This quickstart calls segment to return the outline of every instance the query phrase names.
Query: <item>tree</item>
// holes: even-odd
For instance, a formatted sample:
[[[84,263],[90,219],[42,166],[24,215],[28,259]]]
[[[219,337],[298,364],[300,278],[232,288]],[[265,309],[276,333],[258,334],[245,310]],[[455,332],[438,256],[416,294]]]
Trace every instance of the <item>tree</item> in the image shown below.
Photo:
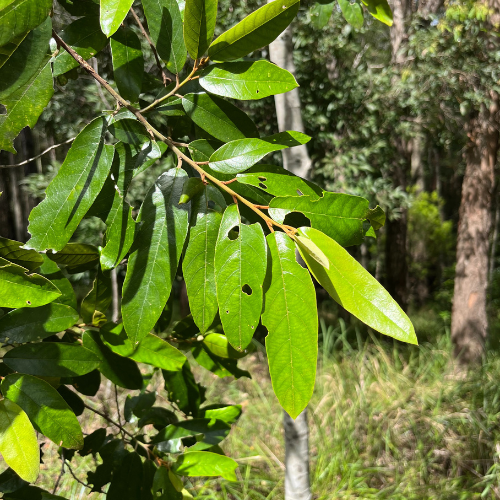
[[[107,498],[182,498],[185,476],[220,476],[234,481],[237,464],[218,447],[242,411],[236,406],[204,405],[204,390],[194,379],[189,362],[195,362],[219,376],[248,376],[236,363],[251,351],[253,334],[265,327],[267,356],[274,390],[284,410],[294,419],[305,409],[314,388],[317,358],[318,315],[312,275],[337,302],[373,329],[405,342],[417,343],[412,324],[390,295],[343,247],[357,244],[384,224],[384,211],[360,197],[330,192],[277,166],[259,163],[267,154],[307,143],[311,137],[293,130],[262,138],[250,117],[228,100],[257,100],[297,88],[294,76],[265,60],[239,59],[272,42],[290,23],[299,9],[298,0],[278,0],[264,6],[212,41],[218,4],[212,0],[187,0],[183,13],[176,2],[141,0],[149,34],[129,1],[58,0],[65,12],[48,0],[16,0],[0,10],[0,42],[4,55],[0,88],[6,113],[0,116],[0,148],[14,153],[13,139],[26,126],[32,127],[54,94],[54,76],[60,85],[87,72],[106,93],[100,105],[114,100],[113,110],[96,108],[96,117],[76,136],[57,175],[47,187],[45,199],[30,212],[28,243],[0,238],[0,306],[8,312],[0,318],[1,365],[0,452],[11,469],[5,472],[5,498],[17,499],[47,494],[30,485],[38,477],[40,457],[35,430],[60,445],[61,461],[69,466],[76,449],[81,456],[99,453],[103,463],[87,475],[93,492],[110,483]],[[117,422],[78,395],[93,397],[98,392],[102,376],[130,393]],[[165,169],[149,189],[137,215],[126,199],[136,176],[163,158]],[[183,273],[192,314],[170,327],[169,299],[177,275]],[[100,217],[106,228],[101,247],[70,241],[85,217]],[[121,295],[121,322],[115,323],[106,318],[113,297],[110,273],[125,261],[127,267]],[[79,305],[67,276],[89,270],[95,275],[92,288]],[[107,82],[88,61],[110,44],[114,82]],[[148,391],[144,380],[156,372],[163,377],[170,408],[155,406],[155,394]],[[84,439],[76,414],[95,412],[108,423]],[[150,45],[158,65],[153,74],[145,72],[140,33]],[[284,223],[287,213],[305,214],[311,225],[299,227]],[[117,437],[107,433],[107,426],[119,429]],[[296,249],[308,268],[296,263]],[[157,430],[149,434],[142,429],[152,423]],[[138,363],[150,373],[143,378]]]

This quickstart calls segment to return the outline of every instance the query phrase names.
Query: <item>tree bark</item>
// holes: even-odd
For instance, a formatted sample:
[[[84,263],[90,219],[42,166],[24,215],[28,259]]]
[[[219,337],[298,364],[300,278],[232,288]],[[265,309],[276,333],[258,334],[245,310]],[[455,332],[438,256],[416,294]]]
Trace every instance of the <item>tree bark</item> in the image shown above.
[[[457,260],[455,276],[451,328],[451,337],[454,344],[454,354],[463,365],[480,361],[483,357],[488,328],[486,305],[486,297],[488,278],[488,264],[492,218],[491,211],[495,168],[499,145],[498,120],[499,95],[493,95],[489,106],[483,105],[475,119],[470,122],[469,146],[466,152],[466,170],[462,186],[462,190],[457,239]]]

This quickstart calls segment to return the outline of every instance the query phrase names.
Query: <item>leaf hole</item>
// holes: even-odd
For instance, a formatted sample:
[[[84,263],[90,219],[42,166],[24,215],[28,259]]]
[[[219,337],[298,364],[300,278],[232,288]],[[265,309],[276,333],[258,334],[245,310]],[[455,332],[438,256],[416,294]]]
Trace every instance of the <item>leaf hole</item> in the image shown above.
[[[253,292],[251,287],[247,284],[245,284],[242,288],[242,292],[250,296]]]
[[[26,301],[27,305],[31,305],[31,301],[28,300]]]
[[[259,92],[258,88],[256,91],[257,95]]]
[[[260,182],[259,185],[260,188],[263,189],[267,189],[267,187],[264,183]]]
[[[239,226],[234,226],[228,233],[228,238],[232,241],[238,239],[239,235]]]
[[[262,176],[260,176],[258,177],[259,181],[260,181],[262,182],[267,180],[267,178]]]
[[[296,190],[296,191],[299,196],[303,196],[305,194],[299,189]]]
[[[229,310],[226,310],[226,314],[229,314]]]

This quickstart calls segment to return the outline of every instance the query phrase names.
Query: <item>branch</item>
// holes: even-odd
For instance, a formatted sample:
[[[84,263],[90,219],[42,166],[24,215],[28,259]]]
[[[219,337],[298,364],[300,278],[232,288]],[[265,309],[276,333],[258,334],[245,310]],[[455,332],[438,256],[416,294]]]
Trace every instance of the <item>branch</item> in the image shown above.
[[[85,483],[76,477],[70,465],[69,461],[65,461],[67,467],[73,477],[77,482],[83,486],[92,490],[92,486],[89,486],[91,485]]]

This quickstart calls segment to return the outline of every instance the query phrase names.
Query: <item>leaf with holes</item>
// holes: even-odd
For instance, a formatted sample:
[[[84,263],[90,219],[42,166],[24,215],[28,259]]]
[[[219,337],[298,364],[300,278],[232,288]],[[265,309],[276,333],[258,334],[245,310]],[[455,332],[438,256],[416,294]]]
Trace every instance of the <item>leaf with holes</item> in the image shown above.
[[[237,349],[241,351],[247,347],[251,340],[258,324],[262,307],[263,295],[263,283],[266,271],[267,259],[266,245],[263,230],[259,224],[246,225],[242,223],[237,205],[230,205],[224,213],[220,228],[215,251],[215,273],[217,297],[223,329],[230,343]]]
[[[275,232],[266,236],[270,255],[270,263],[266,283],[262,316],[262,322],[269,332],[265,342],[271,378],[274,391],[282,407],[295,419],[307,405],[312,395],[315,383],[318,347],[318,319],[315,290],[309,273],[296,262],[294,242],[285,233]]]
[[[299,86],[293,75],[289,72],[265,60],[257,61],[245,61],[231,62],[213,65],[205,69],[200,76],[200,85],[207,91],[218,95],[241,100],[253,100],[287,92]]]
[[[184,40],[188,51],[193,60],[200,58],[207,50],[213,37],[217,13],[217,0],[186,0],[184,15]]]
[[[100,0],[100,23],[103,33],[108,37],[114,34],[120,27],[131,7],[134,0]]]

